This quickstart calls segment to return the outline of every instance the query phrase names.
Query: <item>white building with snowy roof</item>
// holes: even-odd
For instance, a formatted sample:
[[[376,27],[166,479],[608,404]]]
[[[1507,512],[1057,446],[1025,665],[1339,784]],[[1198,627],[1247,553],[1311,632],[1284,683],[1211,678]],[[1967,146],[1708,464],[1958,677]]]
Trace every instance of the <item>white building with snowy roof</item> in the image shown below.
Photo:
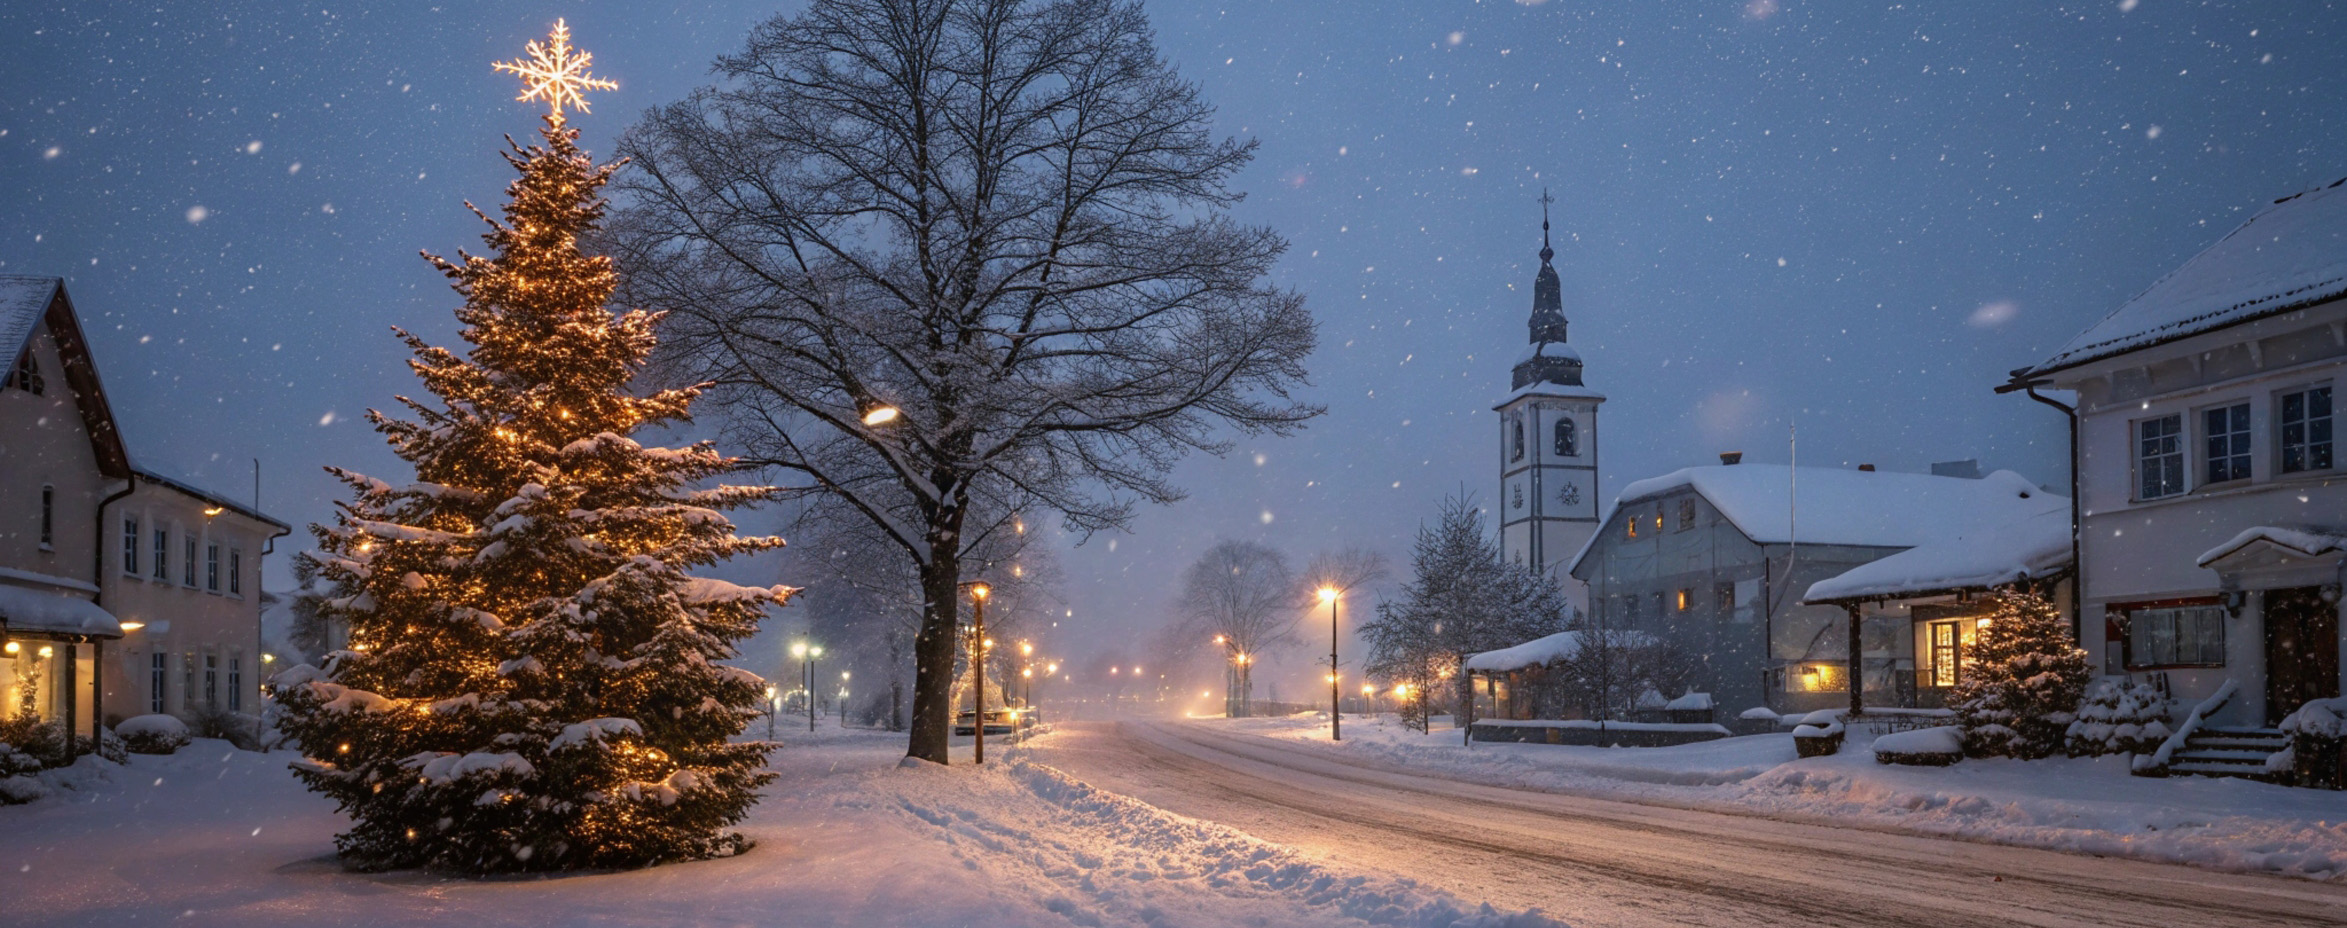
[[[262,657],[258,631],[260,567],[269,540],[290,530],[253,507],[134,465],[111,412],[94,358],[61,278],[0,275],[0,356],[9,363],[0,386],[0,711],[68,721],[79,732],[131,716],[170,712],[193,720],[216,713],[257,713]]]
[[[1674,651],[1643,682],[1664,693],[1709,692],[1720,706],[1793,712],[1849,706],[1853,663],[1868,706],[1933,705],[1935,688],[1916,658],[1933,619],[1955,620],[1934,610],[1965,598],[1964,588],[2064,570],[2069,501],[2008,470],[1978,476],[1976,467],[1932,474],[1746,463],[1724,454],[1722,465],[1693,467],[1627,485],[1598,532],[1570,562],[1571,573],[1589,586],[1595,627],[1648,634]],[[2034,540],[2018,565],[1993,551],[2018,536],[2047,532],[2060,541],[2058,556]],[[1838,583],[1868,607],[1854,611],[1844,602],[1811,602]],[[1860,618],[1855,656],[1850,635],[1853,614]]]
[[[2335,449],[2334,388],[2347,369],[2347,186],[2342,182],[2279,199],[2123,304],[2036,365],[2018,370],[2002,391],[2062,390],[2075,392],[2074,458],[2081,511],[2079,538],[2084,621],[2080,639],[2107,672],[2164,683],[2186,703],[2215,695],[2231,679],[2237,693],[2213,718],[2226,726],[2264,727],[2311,699],[2340,696],[2345,673],[2339,604],[2347,531],[2347,481]]]

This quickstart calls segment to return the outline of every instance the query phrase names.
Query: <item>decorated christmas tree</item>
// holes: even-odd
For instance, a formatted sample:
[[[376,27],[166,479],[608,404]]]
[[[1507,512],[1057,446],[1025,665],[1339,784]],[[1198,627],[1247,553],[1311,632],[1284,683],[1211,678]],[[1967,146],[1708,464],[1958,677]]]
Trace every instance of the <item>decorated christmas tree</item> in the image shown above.
[[[739,467],[705,442],[684,448],[645,448],[629,435],[686,417],[696,389],[631,390],[654,345],[654,315],[605,309],[616,280],[608,259],[582,254],[578,242],[604,212],[598,193],[614,166],[594,166],[561,115],[565,104],[585,109],[580,89],[612,86],[589,77],[559,23],[549,44],[530,43],[533,60],[500,65],[531,82],[525,97],[551,103],[539,144],[506,155],[519,172],[500,220],[487,218],[489,256],[427,257],[454,281],[467,351],[460,355],[400,332],[415,354],[411,364],[437,403],[399,398],[414,417],[369,416],[416,477],[403,486],[334,468],[355,492],[332,526],[315,526],[317,572],[330,591],[319,608],[349,627],[349,648],[276,678],[282,729],[304,748],[297,775],[354,819],[337,841],[347,865],[367,869],[425,866],[475,872],[622,867],[738,853],[747,843],[725,829],[740,820],[764,782],[765,743],[732,743],[756,710],[764,681],[724,664],[765,612],[795,592],[692,577],[687,571],[742,553],[781,546],[779,538],[739,537],[721,511],[772,497],[771,488],[705,485]]]
[[[2075,718],[2092,672],[2084,651],[2076,646],[2067,623],[2053,606],[2037,595],[2021,592],[1990,593],[1985,625],[1978,631],[1949,700],[1958,713],[1966,754],[1977,757],[2008,756],[2031,759],[2047,757],[2063,750],[2066,732]]]

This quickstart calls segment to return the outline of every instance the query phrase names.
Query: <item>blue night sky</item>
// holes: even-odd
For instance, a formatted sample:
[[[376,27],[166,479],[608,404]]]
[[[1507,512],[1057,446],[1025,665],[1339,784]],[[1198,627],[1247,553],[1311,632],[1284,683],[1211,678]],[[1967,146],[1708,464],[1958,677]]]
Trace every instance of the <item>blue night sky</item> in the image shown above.
[[[1294,246],[1277,279],[1308,294],[1322,326],[1311,397],[1331,410],[1304,434],[1186,463],[1177,476],[1193,497],[1065,555],[1072,612],[1055,648],[1076,655],[1130,640],[1162,619],[1174,576],[1216,536],[1259,538],[1303,560],[1320,547],[1363,542],[1404,560],[1413,530],[1450,491],[1497,492],[1496,401],[1525,336],[1543,187],[1552,192],[1567,315],[1591,385],[1611,396],[1599,420],[1606,497],[1628,482],[1742,449],[1749,460],[1784,461],[1788,425],[1798,423],[1802,463],[1908,470],[1967,456],[2055,485],[2066,483],[2062,421],[2044,407],[1989,391],[2277,197],[2347,176],[2347,19],[2328,2],[1825,3],[1737,0],[1648,4],[1513,0],[1263,0],[1232,4],[1148,2],[1165,54],[1218,105],[1223,131],[1262,141],[1239,217],[1278,228]],[[339,490],[320,465],[405,476],[360,416],[416,388],[388,326],[453,343],[455,297],[415,252],[476,246],[479,227],[460,201],[495,205],[510,174],[496,153],[503,134],[532,132],[536,108],[490,67],[564,16],[600,73],[622,83],[574,121],[599,152],[645,108],[682,96],[760,20],[795,4],[492,3],[10,3],[0,14],[0,272],[67,276],[134,455],[143,465],[242,497],[260,459],[265,509],[296,525],[327,518]],[[769,564],[735,564],[737,577],[788,582]]]

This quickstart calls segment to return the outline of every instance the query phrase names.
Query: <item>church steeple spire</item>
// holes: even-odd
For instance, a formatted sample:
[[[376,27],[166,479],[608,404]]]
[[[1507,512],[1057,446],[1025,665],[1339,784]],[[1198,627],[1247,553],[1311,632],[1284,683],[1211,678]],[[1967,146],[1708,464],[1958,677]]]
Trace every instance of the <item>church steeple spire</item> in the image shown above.
[[[1535,279],[1532,312],[1528,323],[1531,346],[1515,366],[1513,372],[1514,388],[1521,388],[1531,383],[1546,382],[1581,387],[1581,361],[1577,353],[1566,345],[1568,323],[1562,311],[1560,280],[1551,263],[1555,253],[1550,242],[1549,205],[1555,201],[1544,188],[1541,198],[1543,246],[1539,253],[1541,264]]]

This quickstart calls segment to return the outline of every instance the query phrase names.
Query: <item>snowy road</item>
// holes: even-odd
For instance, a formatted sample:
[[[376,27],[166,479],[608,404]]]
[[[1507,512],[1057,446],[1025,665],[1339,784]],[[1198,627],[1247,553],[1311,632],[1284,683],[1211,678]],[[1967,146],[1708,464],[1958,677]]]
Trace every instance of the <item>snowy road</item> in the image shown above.
[[[1190,723],[1126,722],[1072,727],[1037,749],[1034,758],[1094,784],[1185,815],[1210,820],[1344,864],[1388,870],[1502,908],[1537,907],[1580,926],[1706,925],[2031,925],[2254,926],[2347,924],[2347,886],[1841,828],[1476,785],[1337,763],[1267,738]]]

